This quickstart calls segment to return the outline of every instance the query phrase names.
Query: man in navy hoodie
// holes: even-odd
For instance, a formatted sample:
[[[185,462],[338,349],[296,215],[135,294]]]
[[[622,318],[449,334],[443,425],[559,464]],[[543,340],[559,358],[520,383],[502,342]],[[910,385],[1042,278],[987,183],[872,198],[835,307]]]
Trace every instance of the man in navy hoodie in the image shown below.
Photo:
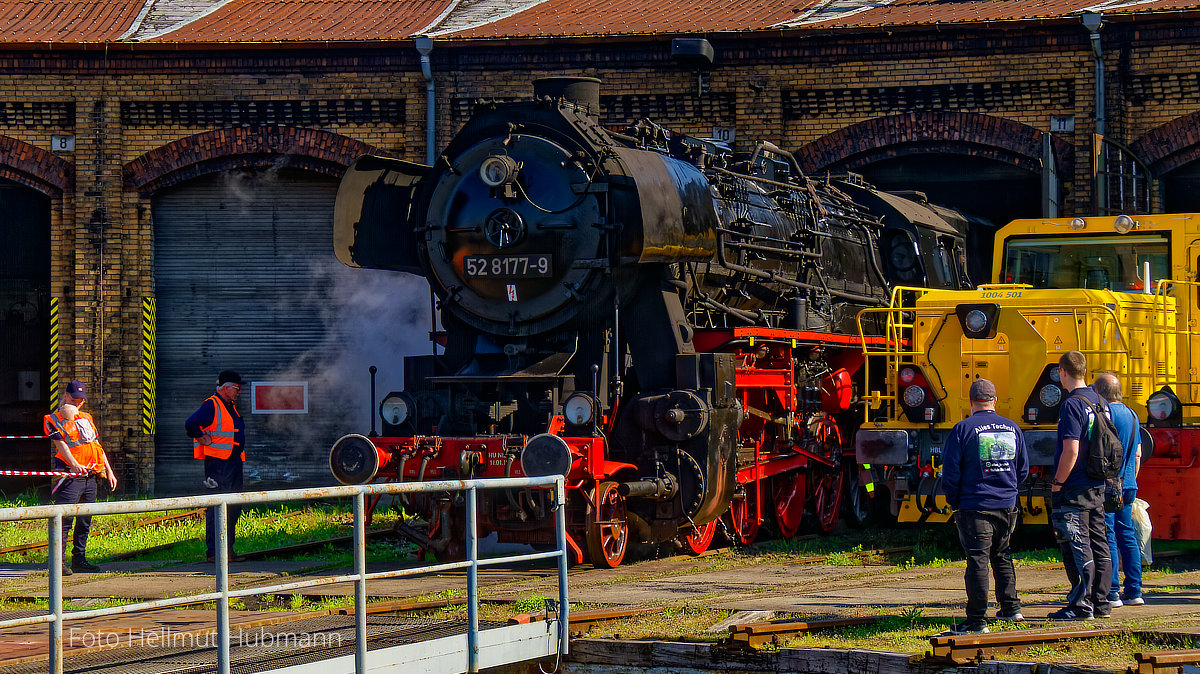
[[[956,511],[954,515],[960,539],[967,558],[965,578],[967,596],[966,619],[953,633],[987,633],[988,580],[989,562],[994,570],[996,598],[1000,608],[996,618],[1015,622],[1023,620],[1017,595],[1015,572],[1010,553],[1010,540],[1018,519],[1018,487],[1029,474],[1029,459],[1022,432],[1016,423],[995,412],[997,394],[993,383],[986,379],[977,379],[969,389],[971,415],[954,426],[947,439],[942,455],[942,482],[947,501]]]

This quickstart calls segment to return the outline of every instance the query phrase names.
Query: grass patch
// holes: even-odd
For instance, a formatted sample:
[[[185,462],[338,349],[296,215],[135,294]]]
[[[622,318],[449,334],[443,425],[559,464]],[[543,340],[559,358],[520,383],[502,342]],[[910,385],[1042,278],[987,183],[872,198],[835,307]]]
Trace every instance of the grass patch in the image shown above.
[[[91,560],[102,563],[113,556],[154,548],[163,548],[142,553],[132,558],[145,561],[201,560],[205,553],[205,526],[203,516],[149,525],[143,523],[166,514],[186,513],[186,509],[164,512],[94,516],[87,554]],[[346,536],[351,533],[352,505],[347,501],[261,504],[244,508],[237,525],[236,550],[242,553]],[[0,548],[35,543],[45,543],[47,538],[46,520],[8,523],[0,529]],[[317,549],[285,556],[267,558],[319,562],[330,565],[349,565],[353,559],[350,546],[327,545]],[[368,557],[373,561],[402,561],[414,558],[416,547],[408,544],[376,540],[369,542]],[[0,555],[0,561],[11,563],[46,563],[48,549],[43,548]],[[38,505],[37,492],[25,492],[0,503],[0,508]],[[394,512],[377,512],[374,526],[387,525],[397,516]]]

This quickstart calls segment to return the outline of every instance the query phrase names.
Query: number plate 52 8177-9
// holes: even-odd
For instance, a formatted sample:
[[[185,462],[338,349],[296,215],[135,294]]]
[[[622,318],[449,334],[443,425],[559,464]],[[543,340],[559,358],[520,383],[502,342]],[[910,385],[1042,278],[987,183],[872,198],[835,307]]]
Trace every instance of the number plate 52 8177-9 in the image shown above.
[[[474,255],[463,257],[463,272],[465,278],[539,278],[552,276],[552,260],[550,254],[520,254],[518,255]]]

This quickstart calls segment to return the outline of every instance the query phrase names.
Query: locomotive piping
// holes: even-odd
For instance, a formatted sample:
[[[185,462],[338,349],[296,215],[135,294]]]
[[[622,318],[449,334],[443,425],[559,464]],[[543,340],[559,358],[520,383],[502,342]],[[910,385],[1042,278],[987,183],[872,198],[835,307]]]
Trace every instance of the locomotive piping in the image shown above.
[[[432,73],[430,53],[433,47],[433,38],[426,36],[417,36],[415,43],[416,48],[420,54],[421,71],[426,83],[426,164],[433,166],[435,159],[435,95],[434,82]]]

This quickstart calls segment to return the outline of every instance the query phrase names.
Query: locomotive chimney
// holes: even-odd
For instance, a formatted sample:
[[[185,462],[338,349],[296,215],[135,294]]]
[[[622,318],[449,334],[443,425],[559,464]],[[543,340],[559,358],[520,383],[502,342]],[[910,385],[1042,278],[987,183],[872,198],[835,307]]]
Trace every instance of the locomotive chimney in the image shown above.
[[[541,78],[533,81],[535,98],[540,99],[547,97],[554,99],[563,99],[595,115],[599,113],[599,89],[600,79],[591,77],[578,77],[562,76]]]

